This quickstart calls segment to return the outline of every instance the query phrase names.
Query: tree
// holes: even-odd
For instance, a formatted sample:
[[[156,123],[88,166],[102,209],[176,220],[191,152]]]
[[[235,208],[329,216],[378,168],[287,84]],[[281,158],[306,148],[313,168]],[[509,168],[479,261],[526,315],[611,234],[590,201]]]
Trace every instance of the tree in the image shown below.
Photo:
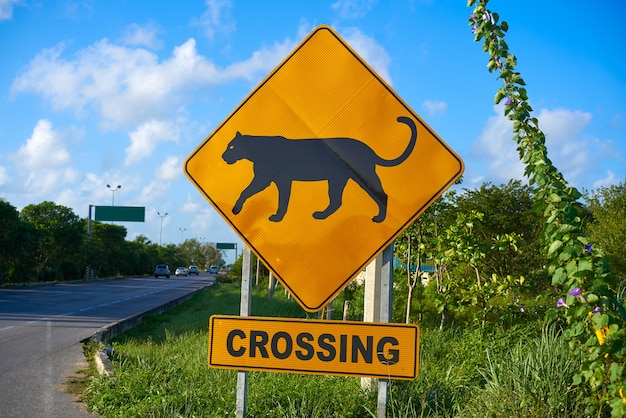
[[[531,189],[517,181],[510,181],[507,185],[495,186],[487,182],[477,189],[465,189],[460,193],[450,191],[428,208],[396,241],[396,256],[407,265],[407,306],[405,320],[409,319],[412,296],[418,292],[418,275],[408,272],[418,270],[425,261],[434,262],[438,296],[434,302],[442,315],[442,328],[445,324],[449,303],[458,308],[473,306],[481,308],[481,321],[483,325],[489,301],[494,295],[494,290],[510,290],[522,277],[541,270],[543,258],[529,255],[533,248],[537,250],[539,245],[540,219],[533,209]],[[532,247],[528,248],[525,242],[529,242]]]
[[[419,244],[421,240],[422,226],[419,219],[402,232],[396,243],[395,252],[401,254],[401,260],[405,261],[406,268],[405,269],[407,289],[406,304],[406,308],[404,318],[405,323],[410,323],[411,310],[413,297],[416,285],[419,277],[421,260],[421,253]],[[421,308],[420,310],[420,321],[421,319]]]
[[[196,238],[192,238],[186,240],[179,245],[179,250],[178,254],[184,266],[195,265],[205,265],[206,261],[203,250],[202,245]]]
[[[145,235],[138,235],[131,243],[136,249],[138,261],[137,262],[135,274],[141,274],[145,273],[152,274],[154,270],[155,265],[160,262],[158,248],[159,248],[158,244],[151,242]]]
[[[0,283],[15,281],[24,280],[25,267],[29,265],[28,257],[29,253],[27,249],[33,241],[32,230],[29,225],[21,220],[17,209],[6,201],[0,199],[0,225],[2,225],[2,232],[0,235]]]
[[[624,244],[626,241],[626,183],[605,187],[601,187],[593,191],[586,198],[592,217],[590,222],[587,227],[593,245],[603,250],[604,253],[611,266],[612,271],[620,278],[626,279],[626,254],[624,251]]]
[[[485,328],[488,312],[493,310],[492,301],[494,297],[509,294],[513,291],[520,289],[524,284],[525,280],[523,276],[517,278],[505,272],[504,274],[490,273],[485,261],[487,252],[492,251],[504,253],[518,250],[522,241],[516,233],[507,233],[493,237],[488,242],[477,238],[477,230],[482,230],[485,216],[480,212],[472,210],[468,212],[458,212],[455,222],[442,231],[437,240],[439,252],[436,256],[437,264],[445,266],[446,275],[442,282],[439,305],[443,308],[444,314],[447,305],[451,304],[460,309],[471,307],[479,309],[474,316],[481,328]],[[442,313],[441,329],[445,323],[445,317]]]
[[[405,264],[406,284],[407,288],[406,297],[406,308],[404,318],[406,323],[410,323],[413,297],[421,295],[421,286],[420,277],[422,263],[434,261],[437,247],[437,238],[442,225],[448,223],[453,218],[454,208],[450,203],[450,198],[456,194],[452,191],[437,200],[411,225],[396,239],[394,250],[395,256]],[[402,285],[394,296],[397,300],[404,296]],[[418,299],[419,308],[419,319],[423,318],[421,300]],[[440,278],[435,271],[435,277],[440,284]]]
[[[197,238],[192,238],[186,240],[178,246],[178,249],[176,257],[180,266],[196,265],[203,269],[212,265],[217,265],[221,259],[221,253],[216,248],[214,244],[208,243],[201,243]]]
[[[541,271],[546,262],[545,258],[538,256],[540,247],[541,219],[533,209],[533,196],[531,187],[523,184],[518,180],[512,180],[505,184],[498,186],[487,183],[482,184],[479,189],[471,190],[466,189],[455,197],[454,203],[459,213],[480,212],[484,214],[480,223],[475,224],[474,239],[480,242],[485,251],[484,260],[484,274],[489,275],[496,274],[500,276],[513,275],[529,275],[529,273]],[[502,238],[507,234],[513,234],[522,238],[525,244],[525,251],[519,251],[512,245],[506,250],[501,247],[493,247],[493,242]]]
[[[207,267],[211,265],[219,265],[222,260],[222,252],[216,248],[216,244],[210,243],[205,243],[203,246],[203,252],[207,263]]]
[[[159,246],[158,249],[159,259],[158,263],[162,263],[169,264],[170,268],[174,269],[178,266],[182,266],[183,259],[182,261],[179,256],[178,247],[171,243],[164,246]]]
[[[127,232],[126,228],[122,226],[113,224],[94,222],[92,225],[92,237],[99,241],[100,251],[96,261],[91,264],[99,277],[107,277],[120,276],[124,272],[130,273],[127,262],[130,255],[128,246],[125,239]]]
[[[20,212],[20,219],[33,225],[38,250],[35,258],[37,279],[50,280],[61,280],[76,279],[81,277],[81,265],[75,260],[81,248],[85,234],[81,220],[70,208],[48,201],[35,205],[28,205]]]

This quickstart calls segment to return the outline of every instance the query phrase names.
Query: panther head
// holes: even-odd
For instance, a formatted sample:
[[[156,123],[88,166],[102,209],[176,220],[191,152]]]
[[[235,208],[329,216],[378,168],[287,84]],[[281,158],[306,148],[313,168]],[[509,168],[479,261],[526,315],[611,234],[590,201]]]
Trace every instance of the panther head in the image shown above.
[[[245,136],[237,132],[235,136],[229,143],[227,147],[222,156],[223,160],[228,164],[232,164],[246,157],[242,154],[243,148],[242,143]]]

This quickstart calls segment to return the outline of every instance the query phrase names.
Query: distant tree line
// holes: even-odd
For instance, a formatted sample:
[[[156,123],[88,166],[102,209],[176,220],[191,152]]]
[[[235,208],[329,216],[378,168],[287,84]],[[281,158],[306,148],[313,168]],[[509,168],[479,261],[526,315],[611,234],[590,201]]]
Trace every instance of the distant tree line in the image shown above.
[[[218,264],[221,259],[221,254],[212,243],[203,243],[196,239],[188,239],[179,245],[170,244],[161,246],[152,242],[141,234],[132,241],[126,240],[127,231],[124,226],[92,221],[92,232],[88,235],[88,219],[78,217],[70,208],[47,201],[26,206],[20,211],[4,200],[0,198],[0,284],[73,280],[88,278],[90,268],[94,277],[115,277],[152,274],[157,263],[166,263],[173,269],[177,266],[196,265],[203,269],[212,264]]]
[[[539,235],[541,231],[541,216],[533,207],[532,189],[518,180],[497,186],[487,182],[477,189],[465,189],[448,193],[437,201],[396,240],[396,257],[416,268],[419,264],[436,262],[442,289],[446,276],[457,276],[454,282],[466,286],[461,278],[471,277],[482,290],[484,282],[491,278],[522,277],[536,285],[547,279],[543,274],[544,260],[539,249]],[[26,206],[20,211],[0,198],[0,284],[49,281],[76,280],[86,278],[89,266],[97,277],[114,277],[151,274],[156,263],[168,263],[170,267],[196,265],[202,269],[221,260],[221,254],[214,244],[188,239],[179,245],[169,244],[162,247],[141,235],[130,241],[126,240],[127,229],[120,225],[92,221],[92,234],[87,234],[87,219],[78,217],[70,208],[47,201]],[[626,239],[626,184],[601,187],[586,194],[583,216],[595,246],[604,251],[614,273],[622,279],[626,278],[626,256],[622,248]],[[416,276],[408,276],[406,293],[415,289]]]

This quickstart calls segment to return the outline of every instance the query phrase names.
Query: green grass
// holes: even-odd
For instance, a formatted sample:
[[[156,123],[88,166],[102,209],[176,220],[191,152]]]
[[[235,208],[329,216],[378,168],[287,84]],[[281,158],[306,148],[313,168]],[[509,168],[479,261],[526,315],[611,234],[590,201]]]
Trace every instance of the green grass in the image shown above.
[[[522,317],[514,327],[493,326],[486,332],[453,322],[441,333],[436,322],[421,324],[419,376],[413,381],[391,381],[387,405],[387,417],[500,417],[506,411],[507,416],[542,417],[558,417],[579,416],[583,408],[577,402],[576,388],[570,387],[571,377],[578,364],[560,338],[557,327],[541,327],[535,316],[525,323]],[[212,314],[238,314],[240,298],[239,283],[226,283],[201,291],[189,301],[161,315],[151,317],[137,327],[112,342],[114,373],[113,377],[93,376],[84,395],[88,407],[101,417],[214,417],[235,416],[237,371],[208,368],[207,363],[207,323]],[[257,372],[249,372],[247,417],[376,417],[377,396],[375,391],[362,390],[359,378]],[[266,289],[259,286],[253,289],[252,314],[256,316],[303,317],[310,316],[280,290],[268,301]]]

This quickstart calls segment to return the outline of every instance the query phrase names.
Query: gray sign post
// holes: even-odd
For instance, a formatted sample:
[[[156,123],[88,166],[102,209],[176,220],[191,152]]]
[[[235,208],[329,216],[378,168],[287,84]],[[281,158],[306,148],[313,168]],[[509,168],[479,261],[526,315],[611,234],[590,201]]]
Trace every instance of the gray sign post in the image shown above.
[[[250,248],[244,245],[242,264],[242,276],[240,308],[240,316],[250,316],[251,302],[252,274],[253,271],[252,264],[252,254]],[[247,387],[248,375],[247,371],[238,371],[237,380],[236,418],[244,418],[246,413],[247,393]]]

